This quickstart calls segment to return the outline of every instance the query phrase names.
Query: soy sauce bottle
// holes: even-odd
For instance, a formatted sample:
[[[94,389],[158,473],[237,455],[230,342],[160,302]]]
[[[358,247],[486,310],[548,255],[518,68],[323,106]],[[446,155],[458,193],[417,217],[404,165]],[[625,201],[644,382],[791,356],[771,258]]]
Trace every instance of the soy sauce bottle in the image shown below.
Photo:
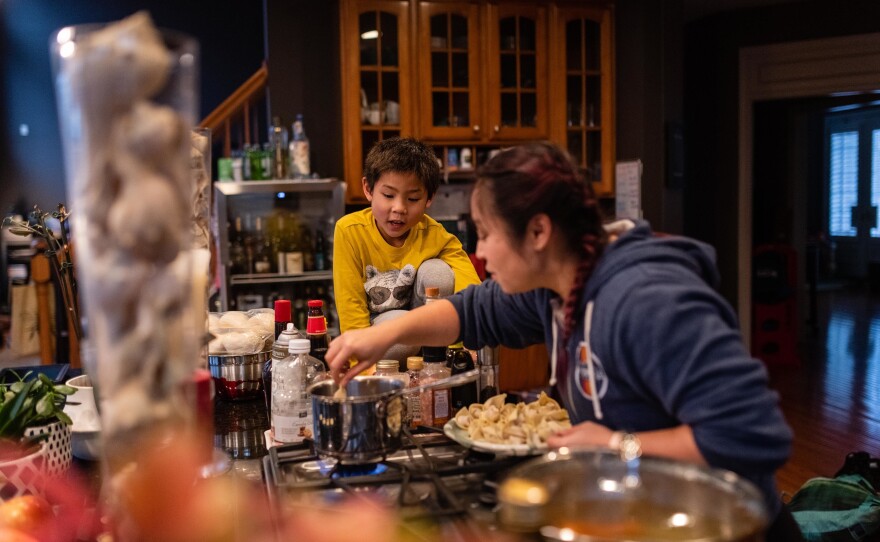
[[[328,368],[325,359],[326,353],[329,346],[329,340],[327,332],[327,324],[323,309],[323,300],[318,299],[308,300],[307,326],[306,327],[307,337],[312,345],[309,354],[313,357],[321,361],[327,371]]]
[[[461,342],[448,346],[446,354],[447,367],[451,370],[451,377],[476,368],[473,359],[469,352],[464,349],[462,343]],[[450,399],[451,413],[455,413],[463,407],[467,407],[472,404],[477,402],[478,396],[476,382],[469,382],[451,388]]]

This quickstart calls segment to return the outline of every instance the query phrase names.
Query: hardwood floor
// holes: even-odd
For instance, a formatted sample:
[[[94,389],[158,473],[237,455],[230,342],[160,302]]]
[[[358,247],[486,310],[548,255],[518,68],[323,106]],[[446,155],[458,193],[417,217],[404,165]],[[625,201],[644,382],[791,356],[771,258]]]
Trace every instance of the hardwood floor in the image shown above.
[[[849,451],[863,450],[880,457],[880,294],[865,287],[847,287],[820,293],[818,297],[818,326],[809,332],[810,337],[800,345],[800,365],[768,365],[772,386],[780,393],[782,408],[796,435],[790,461],[776,474],[780,490],[791,495],[810,478],[818,476],[833,476],[842,465]]]

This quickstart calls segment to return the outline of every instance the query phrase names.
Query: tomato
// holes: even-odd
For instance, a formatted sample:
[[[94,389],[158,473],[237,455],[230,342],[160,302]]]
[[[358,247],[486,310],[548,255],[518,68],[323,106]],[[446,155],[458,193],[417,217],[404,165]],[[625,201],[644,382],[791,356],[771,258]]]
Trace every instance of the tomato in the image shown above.
[[[0,540],[7,542],[39,542],[37,539],[19,530],[2,527],[0,527]]]
[[[44,499],[31,495],[23,495],[0,503],[0,527],[21,531],[25,533],[32,533],[53,518],[52,506]]]

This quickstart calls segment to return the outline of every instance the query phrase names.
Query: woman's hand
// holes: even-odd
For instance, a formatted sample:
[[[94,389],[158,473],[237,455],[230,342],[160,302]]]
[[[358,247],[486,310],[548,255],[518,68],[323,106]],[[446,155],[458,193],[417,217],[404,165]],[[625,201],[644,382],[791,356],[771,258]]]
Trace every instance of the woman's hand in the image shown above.
[[[331,377],[338,383],[340,387],[344,387],[353,377],[377,362],[394,343],[389,327],[384,325],[378,325],[372,327],[348,331],[331,341],[326,354],[325,359],[328,364]],[[349,368],[350,360],[356,360],[357,363]]]
[[[607,447],[611,438],[613,431],[606,427],[590,421],[587,421],[573,426],[570,428],[555,434],[548,437],[547,443],[550,448],[557,448],[565,446],[570,447],[594,447],[598,446]]]
[[[639,432],[635,434],[639,439],[643,454],[691,462],[701,465],[708,465],[696,444],[691,426],[681,425],[672,428]],[[556,448],[564,446],[571,447],[585,446],[594,447],[609,447],[611,443],[612,430],[596,423],[587,421],[551,436],[547,440],[549,447]]]

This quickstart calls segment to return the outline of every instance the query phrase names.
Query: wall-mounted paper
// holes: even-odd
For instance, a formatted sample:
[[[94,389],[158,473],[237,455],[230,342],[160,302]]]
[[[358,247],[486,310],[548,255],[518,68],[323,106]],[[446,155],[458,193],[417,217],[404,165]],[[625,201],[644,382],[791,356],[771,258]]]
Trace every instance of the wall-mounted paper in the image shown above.
[[[616,218],[619,219],[642,219],[641,196],[642,161],[638,160],[631,161],[618,162],[616,165],[616,185],[615,192],[616,204]]]

